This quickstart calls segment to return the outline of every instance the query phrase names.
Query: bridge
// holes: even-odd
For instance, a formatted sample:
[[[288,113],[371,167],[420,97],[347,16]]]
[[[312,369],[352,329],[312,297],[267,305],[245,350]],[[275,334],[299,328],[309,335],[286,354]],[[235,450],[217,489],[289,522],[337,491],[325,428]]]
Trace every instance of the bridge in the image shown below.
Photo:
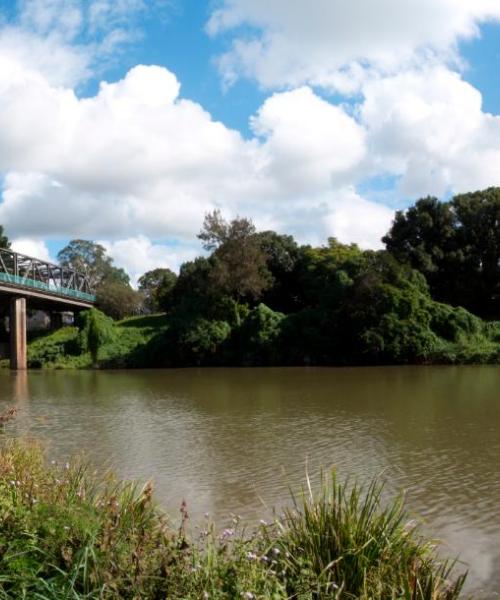
[[[10,363],[12,369],[22,370],[27,368],[27,334],[26,311],[28,302],[30,308],[47,311],[54,315],[67,311],[75,312],[93,307],[96,299],[88,275],[63,266],[54,264],[5,249],[0,248],[0,295],[9,301],[10,307],[9,321],[10,341]]]

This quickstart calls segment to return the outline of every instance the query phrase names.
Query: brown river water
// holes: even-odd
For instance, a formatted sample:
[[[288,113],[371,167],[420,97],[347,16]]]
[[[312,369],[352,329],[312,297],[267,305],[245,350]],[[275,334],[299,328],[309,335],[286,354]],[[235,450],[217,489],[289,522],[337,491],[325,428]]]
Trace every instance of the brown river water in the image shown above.
[[[314,479],[322,469],[336,468],[340,477],[352,476],[363,482],[378,474],[386,479],[388,493],[406,489],[408,510],[422,520],[425,533],[440,540],[445,554],[459,557],[469,568],[468,592],[482,598],[496,598],[500,588],[500,367],[391,367],[387,368],[204,369],[98,372],[84,371],[12,373],[0,371],[0,409],[13,405],[20,409],[16,422],[8,429],[16,435],[29,435],[47,441],[50,459],[66,460],[79,451],[85,452],[96,466],[112,467],[123,478],[154,479],[157,498],[172,516],[177,517],[181,499],[186,499],[194,523],[207,512],[222,526],[233,513],[252,523],[289,500],[288,487],[297,489],[304,483],[306,470]]]

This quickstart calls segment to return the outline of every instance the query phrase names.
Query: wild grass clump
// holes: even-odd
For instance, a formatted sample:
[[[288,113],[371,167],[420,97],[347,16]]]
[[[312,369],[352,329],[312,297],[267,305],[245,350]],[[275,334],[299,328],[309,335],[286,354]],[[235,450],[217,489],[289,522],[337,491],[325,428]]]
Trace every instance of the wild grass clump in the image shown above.
[[[408,526],[401,499],[384,506],[381,500],[382,487],[374,482],[366,491],[355,485],[343,485],[333,476],[326,480],[319,494],[308,493],[294,500],[283,516],[252,531],[244,531],[237,518],[221,533],[207,522],[194,537],[188,534],[189,519],[186,506],[182,504],[180,526],[173,526],[153,501],[152,487],[117,481],[111,476],[99,476],[81,461],[65,464],[50,464],[45,459],[43,450],[35,444],[10,440],[0,448],[0,598],[67,599],[220,599],[346,599],[400,598],[428,600],[453,600],[459,597],[464,577],[452,578],[452,564],[440,561],[431,545],[421,539],[414,528]]]
[[[288,597],[313,598],[339,598],[381,599],[390,598],[427,599],[458,599],[465,580],[465,574],[453,579],[454,562],[442,561],[437,557],[434,544],[424,540],[418,535],[416,524],[408,519],[402,495],[385,506],[382,502],[383,485],[374,480],[365,490],[357,485],[341,484],[334,473],[329,478],[324,479],[318,493],[312,493],[310,485],[300,498],[293,497],[293,506],[285,510],[283,517],[275,523],[267,539],[272,550],[268,558],[273,558],[277,572],[282,574]]]

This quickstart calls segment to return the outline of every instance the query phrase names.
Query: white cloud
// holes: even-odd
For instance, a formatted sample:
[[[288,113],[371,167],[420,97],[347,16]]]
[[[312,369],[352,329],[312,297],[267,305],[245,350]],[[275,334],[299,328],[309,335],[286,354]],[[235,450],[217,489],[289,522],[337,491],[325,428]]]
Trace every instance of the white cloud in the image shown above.
[[[145,235],[114,241],[100,241],[114,261],[115,265],[124,269],[130,275],[132,285],[136,287],[138,278],[146,272],[158,268],[169,268],[177,273],[181,264],[186,261],[191,260],[200,254],[200,246],[196,244],[180,247],[152,243]]]
[[[286,195],[321,192],[350,177],[352,169],[359,165],[366,152],[364,130],[342,108],[335,106],[316,96],[310,88],[305,87],[288,92],[276,94],[266,100],[251,123],[253,132],[265,140],[262,147],[263,171],[279,184]]]
[[[215,120],[200,104],[181,97],[178,78],[163,67],[138,65],[117,83],[102,83],[95,97],[79,98],[71,86],[55,85],[36,64],[28,67],[25,60],[2,51],[0,35],[0,171],[3,175],[3,201],[0,205],[0,220],[9,235],[28,240],[78,237],[103,239],[113,258],[130,272],[134,280],[146,270],[160,266],[176,267],[197,252],[193,243],[206,211],[218,207],[230,218],[238,214],[252,217],[258,226],[295,234],[300,241],[322,243],[329,234],[344,242],[357,242],[364,247],[378,247],[393,215],[392,209],[359,196],[355,187],[363,178],[386,174],[400,177],[400,190],[407,196],[459,191],[500,183],[500,118],[483,112],[480,93],[448,69],[438,64],[365,81],[358,106],[349,108],[324,100],[308,86],[270,95],[251,120],[252,138],[245,140],[240,133]],[[153,243],[149,240],[177,240],[177,246]],[[47,17],[35,15],[40,29]],[[102,11],[112,10],[104,1]]]
[[[146,235],[154,239],[176,238],[192,240],[199,229],[205,212],[215,207],[221,208],[229,216],[240,214],[252,216],[259,225],[302,231],[305,215],[314,214],[320,221],[329,209],[324,197],[346,183],[365,158],[365,134],[363,128],[341,108],[324,101],[307,88],[274,95],[265,102],[252,121],[256,137],[245,141],[239,133],[214,120],[199,104],[179,97],[179,81],[165,68],[137,66],[122,80],[114,84],[102,83],[96,97],[79,100],[71,90],[51,86],[38,74],[19,67],[15,62],[4,61],[0,74],[0,169],[6,172],[0,220],[8,230],[24,236],[91,237],[112,240]],[[22,119],[29,106],[29,118]]]
[[[14,251],[28,256],[33,257],[50,262],[54,262],[50,255],[50,253],[44,241],[39,239],[19,238],[11,240],[11,246]]]
[[[459,75],[441,67],[415,72],[410,72],[373,82],[365,86],[365,99],[360,109],[361,122],[367,129],[374,170],[388,171],[401,176],[400,187],[403,196],[414,196],[431,194],[441,195],[447,192],[463,192],[499,184],[500,146],[500,117],[482,112],[482,98],[479,91],[461,79]]]
[[[162,0],[59,0],[19,0],[15,17],[8,21],[0,22],[0,57],[15,61],[27,69],[38,72],[51,84],[57,86],[76,86],[103,72],[116,61],[117,57],[124,48],[141,37],[139,18],[149,14],[157,15],[168,5]]]
[[[241,75],[257,79],[264,87],[297,86],[304,83],[353,92],[373,70],[379,73],[391,73],[416,62],[457,59],[456,48],[457,41],[479,35],[479,25],[487,20],[500,19],[500,5],[497,0],[345,0],[272,0],[222,0],[207,24],[207,30],[212,36],[228,31],[235,31],[231,48],[220,60],[220,68],[229,84]]]
[[[337,194],[335,200],[331,203],[330,210],[324,219],[327,233],[343,243],[356,243],[363,248],[372,249],[378,249],[382,246],[381,239],[387,232],[394,217],[394,211],[386,206],[364,199],[352,189],[347,188]]]

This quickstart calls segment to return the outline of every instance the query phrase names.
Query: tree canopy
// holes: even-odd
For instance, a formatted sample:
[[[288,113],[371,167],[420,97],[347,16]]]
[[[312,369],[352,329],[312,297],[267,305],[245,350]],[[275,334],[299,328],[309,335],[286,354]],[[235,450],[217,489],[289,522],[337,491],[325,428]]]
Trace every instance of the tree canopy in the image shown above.
[[[446,202],[440,202],[435,198],[427,198],[420,200],[406,211],[399,211],[389,232],[383,239],[388,251],[400,261],[406,263],[423,273],[428,280],[433,296],[440,301],[464,307],[486,317],[500,316],[500,188],[490,188],[483,191],[459,195]]]
[[[169,302],[171,294],[177,280],[177,276],[174,272],[167,268],[157,268],[143,274],[138,281],[138,288],[144,295],[144,300],[145,308],[150,312],[159,312],[163,306],[167,306]]]

